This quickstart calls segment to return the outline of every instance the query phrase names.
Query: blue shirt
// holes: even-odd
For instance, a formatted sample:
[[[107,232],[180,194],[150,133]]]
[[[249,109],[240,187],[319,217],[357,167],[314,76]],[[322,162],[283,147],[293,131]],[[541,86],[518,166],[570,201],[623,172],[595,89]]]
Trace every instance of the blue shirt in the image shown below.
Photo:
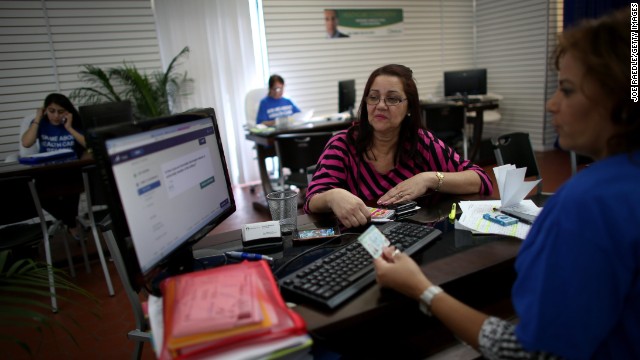
[[[548,200],[523,244],[516,262],[517,279],[512,292],[513,303],[520,320],[516,328],[517,337],[527,351],[544,351],[570,359],[640,359],[640,229],[640,151],[636,151],[631,159],[628,154],[621,154],[598,161],[575,175]]]
[[[256,124],[259,124],[265,121],[270,121],[282,117],[287,117],[299,112],[301,110],[290,100],[283,97],[277,99],[267,96],[261,100],[256,120]]]
[[[41,153],[54,151],[62,149],[71,149],[77,152],[81,145],[77,143],[75,139],[67,129],[62,124],[55,126],[44,116],[39,123],[37,136],[39,141],[39,148]],[[76,130],[80,132],[78,128]],[[79,119],[75,121],[80,121]]]

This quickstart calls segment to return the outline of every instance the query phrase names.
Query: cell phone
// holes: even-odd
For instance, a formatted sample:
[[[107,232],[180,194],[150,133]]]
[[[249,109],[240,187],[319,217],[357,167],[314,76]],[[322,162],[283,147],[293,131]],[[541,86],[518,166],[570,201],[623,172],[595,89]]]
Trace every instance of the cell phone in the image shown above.
[[[333,227],[323,227],[311,229],[300,229],[294,231],[292,240],[294,244],[298,244],[305,243],[305,244],[335,237],[340,235],[339,227],[335,226]]]
[[[410,201],[397,202],[399,203],[392,204],[385,206],[386,208],[395,210],[397,215],[397,213],[402,213],[413,209],[417,206],[417,202],[412,200],[408,200]]]

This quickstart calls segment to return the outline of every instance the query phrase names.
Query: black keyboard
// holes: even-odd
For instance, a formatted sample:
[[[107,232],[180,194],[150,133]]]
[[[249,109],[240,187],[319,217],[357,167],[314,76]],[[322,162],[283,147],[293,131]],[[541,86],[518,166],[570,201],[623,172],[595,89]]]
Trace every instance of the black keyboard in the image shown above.
[[[354,242],[321,258],[282,278],[279,282],[282,296],[289,301],[314,304],[326,309],[334,309],[370,285],[375,281],[375,273],[371,256],[358,241]],[[429,226],[405,222],[389,222],[378,227],[391,243],[405,253],[411,255],[426,245],[441,234],[441,231]]]

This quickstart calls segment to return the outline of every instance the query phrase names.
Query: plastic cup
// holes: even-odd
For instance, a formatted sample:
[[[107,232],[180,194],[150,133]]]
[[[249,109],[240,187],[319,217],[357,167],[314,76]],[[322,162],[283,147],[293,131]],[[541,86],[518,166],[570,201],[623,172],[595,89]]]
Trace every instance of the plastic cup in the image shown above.
[[[267,194],[267,200],[271,215],[273,221],[279,221],[281,233],[286,234],[292,233],[297,228],[297,199],[298,193],[290,190],[283,191],[278,191]]]

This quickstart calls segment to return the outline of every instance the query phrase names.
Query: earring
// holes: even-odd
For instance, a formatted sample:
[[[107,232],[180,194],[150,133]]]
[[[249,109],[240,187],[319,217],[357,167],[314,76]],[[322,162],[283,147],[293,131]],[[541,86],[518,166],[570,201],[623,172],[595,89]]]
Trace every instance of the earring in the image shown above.
[[[408,112],[407,117],[411,117],[411,113],[409,113]]]

